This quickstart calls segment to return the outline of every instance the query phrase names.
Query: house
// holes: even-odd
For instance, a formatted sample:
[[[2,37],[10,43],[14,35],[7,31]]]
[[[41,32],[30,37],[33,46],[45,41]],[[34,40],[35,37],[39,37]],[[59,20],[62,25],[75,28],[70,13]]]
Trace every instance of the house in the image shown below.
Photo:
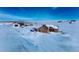
[[[38,30],[36,31],[45,33],[52,32],[59,32],[59,30],[57,26],[51,25],[43,25],[40,27],[36,29]]]
[[[37,29],[37,31],[45,33],[48,33],[49,31],[48,27],[46,25],[42,25],[41,27]]]
[[[52,25],[45,25],[49,28],[49,32],[58,32],[59,30],[58,26]]]

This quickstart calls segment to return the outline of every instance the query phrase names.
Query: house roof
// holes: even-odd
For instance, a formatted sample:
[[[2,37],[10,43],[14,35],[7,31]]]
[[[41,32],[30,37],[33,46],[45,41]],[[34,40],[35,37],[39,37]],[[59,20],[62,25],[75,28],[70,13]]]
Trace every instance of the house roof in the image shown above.
[[[58,29],[58,27],[54,25],[45,25],[48,27],[53,27],[54,29]]]

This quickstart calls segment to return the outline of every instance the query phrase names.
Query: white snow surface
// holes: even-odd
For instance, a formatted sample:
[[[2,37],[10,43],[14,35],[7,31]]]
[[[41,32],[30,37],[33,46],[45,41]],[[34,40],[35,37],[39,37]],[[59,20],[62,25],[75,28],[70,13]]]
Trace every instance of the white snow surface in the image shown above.
[[[22,52],[26,52],[24,51],[29,52],[64,52],[62,51],[67,52],[72,52],[79,51],[79,23],[77,20],[77,22],[70,24],[66,22],[64,23],[52,23],[50,24],[57,25],[58,25],[60,30],[64,32],[65,34],[50,32],[52,33],[45,33],[35,32],[31,32],[30,29],[32,29],[33,27],[37,27],[40,25],[31,26],[29,26],[22,28],[21,27],[17,28],[12,26],[14,25],[10,24],[1,24],[0,27],[0,51],[2,52],[6,51],[7,52],[19,52],[17,51]]]

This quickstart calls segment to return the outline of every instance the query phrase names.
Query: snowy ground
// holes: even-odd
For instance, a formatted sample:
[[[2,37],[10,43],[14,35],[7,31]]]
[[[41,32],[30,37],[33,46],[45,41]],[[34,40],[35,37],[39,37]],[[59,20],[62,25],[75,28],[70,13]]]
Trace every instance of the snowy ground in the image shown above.
[[[30,32],[29,28],[30,29],[31,29],[35,26],[30,26],[22,28],[18,27],[20,28],[13,27],[13,25],[11,24],[0,24],[0,51],[6,51],[6,52],[10,51],[14,52],[15,51],[20,51],[18,52],[27,51],[27,52],[31,51],[29,52],[34,51],[38,51],[38,52],[42,51],[49,52],[47,51],[52,52],[50,51],[55,52],[59,51],[58,52],[66,51],[64,52],[68,51],[66,52],[70,51],[68,52],[75,51],[79,51],[79,21],[76,22],[71,24],[70,24],[66,22],[59,23],[55,22],[49,23],[47,24],[51,24],[59,26],[59,29],[63,31],[65,34],[57,33],[44,33],[34,32]],[[39,25],[40,24],[36,25],[34,25],[38,27]]]

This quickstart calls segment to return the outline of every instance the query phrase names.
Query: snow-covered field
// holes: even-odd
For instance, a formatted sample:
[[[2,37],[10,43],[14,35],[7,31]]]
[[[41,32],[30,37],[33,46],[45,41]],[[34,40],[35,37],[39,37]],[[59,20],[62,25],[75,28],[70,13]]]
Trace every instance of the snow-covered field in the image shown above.
[[[51,22],[47,23],[46,21],[46,24],[51,24],[59,26],[59,29],[65,33],[65,34],[50,32],[52,33],[46,33],[34,32],[30,32],[30,28],[31,30],[34,26],[37,27],[42,23],[39,23],[33,26],[28,26],[23,28],[19,27],[18,28],[14,27],[13,28],[13,24],[5,24],[1,23],[0,26],[0,51],[4,51],[9,52],[9,51],[13,52],[17,51],[21,52],[19,51],[24,52],[22,51],[32,52],[30,51],[34,52],[38,51],[39,52],[64,52],[62,51],[68,52],[75,51],[79,51],[79,21],[73,22],[75,23],[69,24],[68,22],[64,22],[58,23],[55,21],[52,22],[50,23]]]

